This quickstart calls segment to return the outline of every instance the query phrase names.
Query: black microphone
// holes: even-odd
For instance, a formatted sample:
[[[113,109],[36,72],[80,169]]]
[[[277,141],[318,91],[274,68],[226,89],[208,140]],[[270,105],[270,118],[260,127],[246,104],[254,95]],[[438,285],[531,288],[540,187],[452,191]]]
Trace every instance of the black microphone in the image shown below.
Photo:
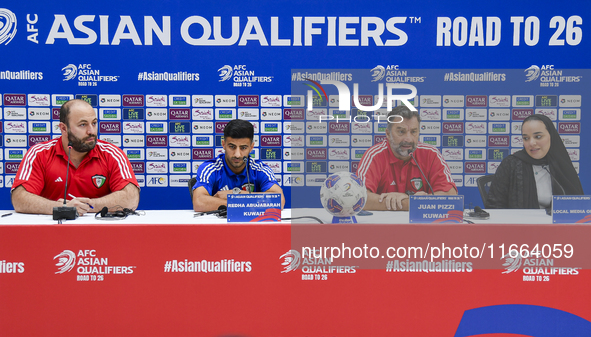
[[[63,202],[63,206],[59,207],[53,207],[53,220],[74,220],[77,216],[77,212],[76,207],[70,207],[66,206],[66,202],[68,185],[69,174],[70,158],[72,146],[72,142],[69,142],[68,147],[68,156],[66,176],[65,184],[65,188]]]
[[[196,213],[194,216],[194,217],[198,217],[206,215],[217,214],[221,216],[226,216],[227,212],[227,206],[225,205],[220,205],[217,210],[205,212]]]
[[[413,154],[414,149],[413,151],[412,148],[410,151],[409,149],[409,154],[414,161],[418,168],[423,178],[426,182],[428,186],[431,190],[431,193],[434,194],[434,191],[429,181],[428,181],[421,168]]]
[[[467,216],[464,216],[467,218],[483,220],[486,220],[490,218],[490,214],[482,209],[481,207],[477,206],[475,206],[473,212],[468,212]]]
[[[102,208],[100,212],[101,217],[105,217],[108,212],[108,207],[106,206]]]
[[[555,179],[549,170],[548,171],[547,165],[542,165],[543,169],[545,169],[549,174],[552,180],[553,181],[561,188],[563,195],[566,195],[565,191],[561,184]]]
[[[248,193],[251,194],[251,190],[250,185],[251,187],[249,176],[249,162],[250,156],[244,156],[243,159],[246,165],[246,172],[248,184]],[[254,190],[254,185],[253,188]]]

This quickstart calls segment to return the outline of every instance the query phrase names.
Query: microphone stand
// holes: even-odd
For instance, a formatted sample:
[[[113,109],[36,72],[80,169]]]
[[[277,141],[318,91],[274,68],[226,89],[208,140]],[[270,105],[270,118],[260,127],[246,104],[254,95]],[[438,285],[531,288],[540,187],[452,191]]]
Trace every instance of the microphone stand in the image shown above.
[[[61,220],[75,220],[77,216],[77,212],[76,207],[66,206],[67,191],[68,185],[68,179],[70,162],[70,158],[72,146],[71,141],[68,145],[68,156],[66,177],[65,184],[65,188],[63,202],[63,206],[55,207],[53,209],[53,220],[58,220],[61,225]]]
[[[434,191],[430,183],[427,179],[418,163],[413,154],[413,151],[409,151],[409,154],[419,169],[420,172],[423,178],[426,182],[428,186],[431,190],[432,194],[434,194]]]
[[[243,157],[243,161],[245,162],[246,166],[246,171],[248,186],[248,193],[251,194],[251,192],[252,192],[250,187],[251,185],[249,177],[249,165],[250,157],[249,155]],[[254,190],[254,185],[253,188]]]

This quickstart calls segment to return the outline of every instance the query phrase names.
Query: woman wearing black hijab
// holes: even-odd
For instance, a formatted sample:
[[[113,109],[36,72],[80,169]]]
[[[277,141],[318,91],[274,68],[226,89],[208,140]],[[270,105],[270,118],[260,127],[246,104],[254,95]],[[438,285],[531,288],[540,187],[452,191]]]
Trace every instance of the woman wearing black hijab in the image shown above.
[[[526,209],[547,208],[551,206],[552,195],[584,195],[582,186],[565,147],[553,123],[546,115],[533,115],[526,118],[522,125],[523,149],[505,158],[497,169],[488,194],[490,204],[489,208],[509,208]]]

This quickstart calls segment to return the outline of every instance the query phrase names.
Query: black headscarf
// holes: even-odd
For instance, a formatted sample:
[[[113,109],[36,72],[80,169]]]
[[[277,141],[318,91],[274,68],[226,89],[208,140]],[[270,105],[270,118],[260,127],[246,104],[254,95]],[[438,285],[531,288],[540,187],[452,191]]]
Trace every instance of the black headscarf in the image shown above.
[[[584,195],[583,189],[578,176],[573,166],[570,158],[560,136],[551,120],[545,115],[536,114],[525,119],[522,125],[531,120],[538,120],[544,123],[551,139],[551,144],[548,152],[544,158],[540,159],[535,159],[530,156],[524,148],[513,155],[529,165],[523,165],[524,193],[525,208],[539,208],[535,178],[532,165],[549,165],[552,179],[552,191],[553,195]]]

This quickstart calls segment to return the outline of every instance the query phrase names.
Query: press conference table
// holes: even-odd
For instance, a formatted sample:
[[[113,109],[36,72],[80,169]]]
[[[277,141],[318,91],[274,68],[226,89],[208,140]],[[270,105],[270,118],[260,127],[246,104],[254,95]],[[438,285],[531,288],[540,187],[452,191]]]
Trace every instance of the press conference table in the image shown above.
[[[146,210],[145,215],[112,221],[97,220],[90,214],[59,225],[48,215],[14,214],[0,218],[0,336],[368,336],[466,336],[488,333],[507,333],[552,336],[591,336],[591,244],[591,225],[553,225],[544,210],[490,210],[490,220],[476,220],[474,224],[408,224],[408,212],[376,212],[371,216],[357,216],[358,224],[318,224],[312,219],[265,223],[229,224],[213,215],[194,217],[195,212],[188,210]],[[575,250],[570,258],[507,259],[510,244],[533,246],[537,243],[564,253],[567,243]],[[332,217],[322,209],[283,210],[282,217],[315,216],[328,223]],[[344,258],[316,257],[306,253],[304,247],[312,247],[313,254],[320,253],[324,247],[340,248],[354,255]],[[377,248],[380,253],[374,257],[355,256],[362,253],[373,255]]]
[[[213,215],[206,215],[199,217],[193,217],[196,213],[191,210],[146,210],[144,215],[139,216],[131,215],[124,219],[110,220],[95,219],[94,214],[87,214],[74,220],[63,221],[64,225],[86,225],[90,224],[105,225],[124,225],[128,224],[139,225],[164,225],[168,224],[183,225],[218,224],[227,224],[226,220]],[[552,218],[546,214],[544,210],[485,210],[490,213],[490,220],[481,220],[469,219],[477,224],[520,224],[539,225],[552,224]],[[35,215],[16,213],[11,210],[0,211],[0,215],[10,213],[14,213],[9,216],[0,217],[0,225],[56,225],[57,221],[52,220],[52,215]],[[365,216],[356,216],[358,223],[363,224],[409,224],[409,212],[401,211],[372,211],[373,215]],[[332,222],[332,216],[323,209],[317,208],[313,209],[283,209],[281,218],[287,218],[305,216],[314,216],[326,223]],[[300,223],[317,223],[317,221],[307,218],[308,219],[286,220],[282,221],[281,224]],[[276,224],[271,222],[257,224]]]

